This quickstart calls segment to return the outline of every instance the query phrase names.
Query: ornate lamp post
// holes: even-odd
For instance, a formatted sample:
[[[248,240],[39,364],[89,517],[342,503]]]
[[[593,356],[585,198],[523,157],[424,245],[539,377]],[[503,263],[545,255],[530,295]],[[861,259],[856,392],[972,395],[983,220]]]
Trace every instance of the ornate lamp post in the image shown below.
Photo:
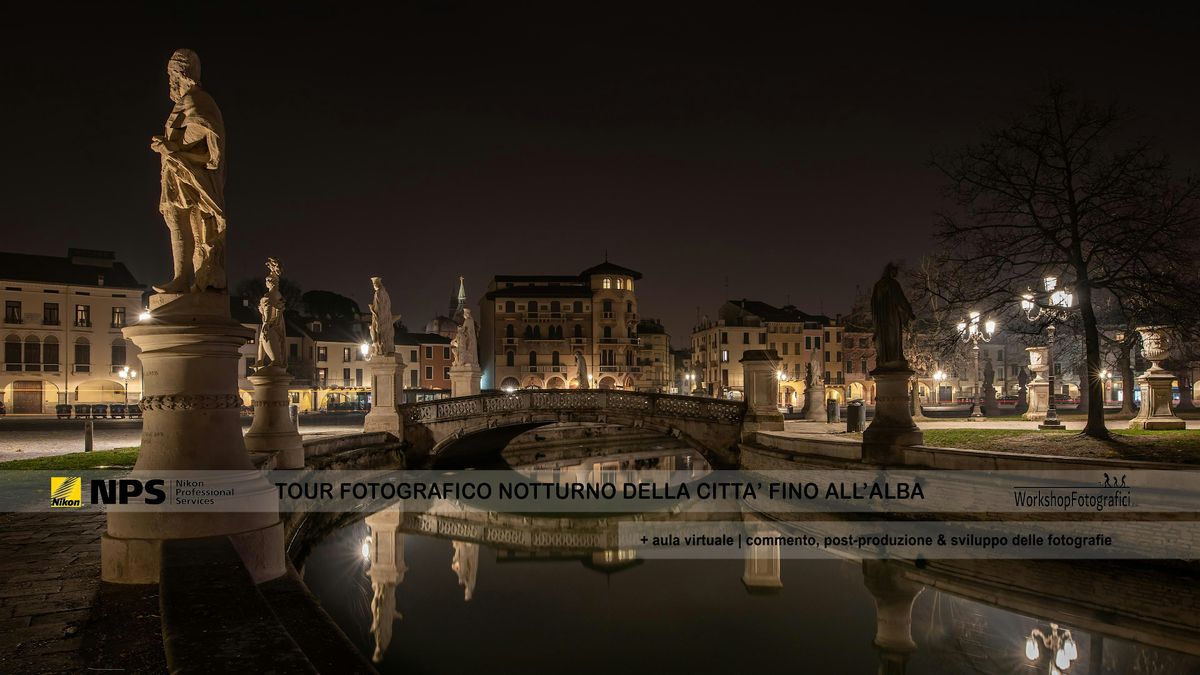
[[[1049,675],[1065,675],[1078,655],[1077,647],[1068,629],[1061,628],[1057,623],[1050,623],[1050,634],[1045,633],[1039,628],[1034,628],[1027,637],[1025,641],[1025,655],[1028,660],[1036,665],[1041,657],[1041,647],[1047,649],[1052,658],[1047,671]]]
[[[975,392],[972,407],[971,418],[978,419],[983,417],[979,375],[980,357],[979,342],[990,342],[995,335],[996,323],[992,320],[981,321],[980,313],[976,311],[971,311],[967,320],[956,325],[963,341],[971,345],[974,353],[974,366]]]
[[[943,371],[939,369],[933,374],[933,378],[935,381],[937,389],[937,396],[936,400],[939,405],[942,403],[941,394],[941,388],[942,384],[947,378],[947,374]]]
[[[1046,276],[1043,280],[1044,291],[1039,293],[1031,289],[1021,296],[1020,305],[1030,322],[1038,321],[1044,316],[1048,318],[1047,333],[1048,340],[1047,355],[1048,397],[1046,417],[1037,428],[1045,430],[1063,430],[1066,426],[1058,419],[1055,398],[1055,373],[1053,353],[1056,326],[1055,321],[1061,320],[1065,314],[1073,306],[1073,294],[1066,290],[1058,288],[1058,279],[1054,276]]]
[[[124,395],[124,403],[127,408],[128,406],[129,397],[128,392],[128,387],[130,380],[135,379],[137,375],[137,371],[130,369],[127,365],[119,371],[119,375],[123,383]]]

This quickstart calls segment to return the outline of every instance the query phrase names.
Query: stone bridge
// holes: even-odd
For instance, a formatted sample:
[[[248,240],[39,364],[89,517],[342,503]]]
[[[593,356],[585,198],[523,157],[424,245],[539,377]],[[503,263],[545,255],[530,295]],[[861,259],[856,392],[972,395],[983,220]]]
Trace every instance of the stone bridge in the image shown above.
[[[746,404],[741,402],[677,395],[600,390],[528,390],[511,393],[492,393],[398,406],[401,437],[406,443],[410,458],[418,463],[430,458],[437,463],[499,451],[514,437],[532,429],[552,424],[596,423],[660,431],[687,442],[717,466],[736,466],[737,449],[746,415]]]

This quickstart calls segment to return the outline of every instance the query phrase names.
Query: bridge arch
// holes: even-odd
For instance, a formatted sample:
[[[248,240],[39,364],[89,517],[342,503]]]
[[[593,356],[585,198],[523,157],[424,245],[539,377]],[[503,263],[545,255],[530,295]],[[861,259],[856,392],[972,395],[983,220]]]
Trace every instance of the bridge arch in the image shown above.
[[[746,406],[740,402],[675,395],[608,390],[548,389],[493,393],[401,405],[399,411],[402,427],[400,431],[413,461],[435,460],[452,448],[481,450],[488,446],[500,447],[519,434],[532,429],[558,423],[596,423],[654,430],[677,437],[693,446],[716,466],[735,465]]]

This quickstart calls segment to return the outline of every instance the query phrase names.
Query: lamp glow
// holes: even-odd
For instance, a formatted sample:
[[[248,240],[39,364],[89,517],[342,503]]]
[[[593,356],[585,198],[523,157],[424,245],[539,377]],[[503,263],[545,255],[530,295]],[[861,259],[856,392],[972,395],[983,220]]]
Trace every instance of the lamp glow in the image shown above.
[[[1070,667],[1070,660],[1067,656],[1065,649],[1060,648],[1055,654],[1055,666],[1062,670]]]
[[[145,321],[151,319],[151,313],[148,311],[144,311],[139,314],[139,321]]]
[[[1033,661],[1037,660],[1040,654],[1036,639],[1031,636],[1026,638],[1025,650],[1025,654],[1028,660]]]
[[[359,347],[360,354],[364,357],[368,355],[370,347],[368,343],[361,343]]]
[[[1064,650],[1066,653],[1068,659],[1074,661],[1078,656],[1077,647],[1072,637],[1067,639],[1064,644]]]
[[[360,550],[361,554],[364,559],[369,560],[370,558],[370,551],[371,539],[372,538],[368,537],[363,540]]]

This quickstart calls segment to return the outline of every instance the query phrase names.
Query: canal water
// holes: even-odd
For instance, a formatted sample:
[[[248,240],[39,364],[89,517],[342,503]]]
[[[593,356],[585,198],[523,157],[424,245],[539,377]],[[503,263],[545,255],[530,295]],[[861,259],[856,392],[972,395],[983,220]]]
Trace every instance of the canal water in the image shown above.
[[[301,562],[304,580],[348,638],[384,673],[719,673],[877,673],[883,659],[904,662],[908,673],[1050,673],[1054,654],[1043,646],[1033,661],[1025,655],[1031,631],[1071,630],[1075,656],[1065,673],[1200,673],[1200,658],[1123,636],[1091,634],[1050,611],[1029,617],[928,586],[916,597],[911,612],[911,632],[917,647],[913,653],[882,653],[873,644],[877,625],[876,600],[865,583],[863,563],[840,560],[776,560],[764,570],[739,560],[640,560],[617,551],[571,552],[569,543],[536,548],[478,543],[465,536],[417,534],[399,511],[382,511],[325,534]],[[701,458],[684,447],[657,440],[650,444],[612,442],[586,451],[513,452],[521,470],[591,466],[598,471],[690,467],[700,474],[708,469]],[[1081,589],[1096,583],[1081,580]]]

